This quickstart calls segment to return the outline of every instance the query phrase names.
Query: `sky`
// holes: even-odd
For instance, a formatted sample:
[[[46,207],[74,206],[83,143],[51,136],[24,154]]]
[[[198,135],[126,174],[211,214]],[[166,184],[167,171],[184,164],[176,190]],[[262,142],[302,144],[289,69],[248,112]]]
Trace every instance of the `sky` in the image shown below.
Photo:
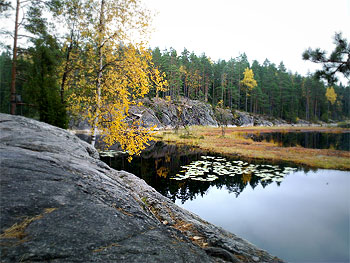
[[[330,53],[334,48],[333,39],[335,32],[342,32],[344,37],[350,41],[350,0],[142,0],[145,5],[155,13],[153,21],[153,30],[149,44],[151,48],[158,47],[162,50],[172,47],[180,54],[184,48],[199,55],[204,53],[214,61],[221,59],[229,60],[236,57],[245,52],[250,62],[256,60],[262,64],[266,58],[277,65],[282,61],[288,70],[305,76],[309,72],[313,73],[320,65],[307,61],[302,60],[302,54],[305,49],[318,47]],[[344,78],[340,77],[341,81],[346,85],[348,81]],[[4,27],[8,29],[6,22]]]
[[[314,48],[320,47],[330,53],[334,48],[333,39],[335,32],[341,31],[350,42],[350,0],[174,0],[144,0],[145,5],[156,13],[153,23],[154,30],[149,43],[152,48],[157,46],[162,50],[172,47],[180,54],[185,46],[190,52],[194,51],[198,55],[204,53],[213,60],[234,58],[245,52],[249,61],[256,60],[262,64],[266,58],[277,65],[283,61],[287,69],[305,75],[310,71],[312,74],[319,65],[301,59],[303,51],[309,47]]]

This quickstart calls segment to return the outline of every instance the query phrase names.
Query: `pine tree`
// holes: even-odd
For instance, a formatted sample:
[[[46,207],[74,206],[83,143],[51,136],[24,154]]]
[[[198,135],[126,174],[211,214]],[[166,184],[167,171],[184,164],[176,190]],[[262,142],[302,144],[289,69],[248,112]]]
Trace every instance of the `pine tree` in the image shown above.
[[[316,63],[321,63],[323,66],[322,70],[317,70],[315,74],[316,77],[325,79],[331,84],[337,82],[338,78],[336,77],[336,73],[338,72],[344,75],[348,80],[350,76],[350,43],[348,43],[347,39],[343,38],[342,33],[336,33],[334,37],[334,44],[337,45],[328,58],[326,55],[327,52],[319,48],[313,49],[309,48],[303,52],[302,56],[304,60],[309,60]]]

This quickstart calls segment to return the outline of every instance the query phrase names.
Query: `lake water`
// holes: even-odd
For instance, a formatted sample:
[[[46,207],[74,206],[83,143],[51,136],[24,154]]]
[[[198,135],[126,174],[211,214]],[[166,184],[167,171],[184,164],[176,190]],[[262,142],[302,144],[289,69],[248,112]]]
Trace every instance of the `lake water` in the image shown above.
[[[283,163],[267,163],[237,159],[229,159],[213,154],[201,152],[193,148],[168,145],[158,142],[139,157],[135,157],[130,164],[127,160],[127,156],[111,157],[101,157],[105,162],[117,170],[126,170],[142,178],[150,185],[182,207],[197,214],[206,220],[246,239],[261,248],[289,262],[349,262],[350,188],[350,172],[331,170],[310,170]]]
[[[349,262],[349,202],[350,198],[349,191],[349,173],[336,171],[318,170],[319,171],[306,173],[300,171],[289,174],[280,185],[272,184],[265,187],[258,185],[253,189],[250,185],[237,197],[225,187],[220,189],[214,186],[209,188],[204,196],[195,198],[182,204],[180,200],[176,201],[177,204],[199,215],[204,219],[250,241],[259,247],[290,262]]]
[[[283,147],[292,147],[299,146],[307,148],[320,149],[333,149],[337,150],[350,151],[350,132],[336,133],[314,132],[287,132],[283,133],[279,132],[274,132],[270,133],[260,133],[259,135],[253,134],[247,134],[247,136],[255,141],[265,141],[269,142],[273,141]]]

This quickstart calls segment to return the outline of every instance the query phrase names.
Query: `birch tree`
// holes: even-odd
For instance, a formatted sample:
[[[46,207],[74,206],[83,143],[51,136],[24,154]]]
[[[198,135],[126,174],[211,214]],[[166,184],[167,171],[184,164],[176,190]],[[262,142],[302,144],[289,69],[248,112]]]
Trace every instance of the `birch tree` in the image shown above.
[[[242,81],[240,83],[246,86],[246,96],[245,107],[245,111],[247,111],[248,93],[248,91],[250,91],[257,86],[257,83],[255,79],[254,78],[254,74],[252,70],[253,69],[246,68],[244,72],[244,77]]]
[[[129,108],[133,105],[140,104],[139,100],[149,92],[150,88],[155,86],[160,90],[166,83],[158,69],[154,67],[150,51],[144,48],[143,40],[147,34],[151,17],[148,11],[142,7],[140,1],[128,0],[103,0],[99,1],[87,0],[84,9],[86,10],[85,23],[80,23],[81,38],[81,44],[79,58],[76,62],[74,71],[69,77],[69,94],[68,101],[71,111],[83,115],[88,121],[92,127],[91,145],[95,145],[97,132],[100,131],[108,147],[118,142],[130,155],[137,154],[146,147],[145,144],[152,139],[152,131],[155,127],[143,128],[139,120],[130,120]],[[134,39],[141,40],[138,42]]]

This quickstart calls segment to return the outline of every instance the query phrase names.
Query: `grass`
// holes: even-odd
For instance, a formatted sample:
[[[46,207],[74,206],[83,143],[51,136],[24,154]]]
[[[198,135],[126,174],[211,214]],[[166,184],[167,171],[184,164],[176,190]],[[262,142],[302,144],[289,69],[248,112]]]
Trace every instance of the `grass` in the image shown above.
[[[156,137],[160,140],[170,143],[189,145],[195,146],[207,151],[213,152],[228,156],[241,156],[247,158],[251,158],[272,161],[283,161],[292,162],[299,165],[305,165],[309,167],[331,169],[350,170],[350,152],[330,149],[312,149],[300,147],[280,147],[277,143],[271,142],[254,142],[253,140],[244,138],[244,134],[251,133],[257,134],[275,132],[292,132],[315,131],[333,133],[340,133],[345,131],[349,131],[349,129],[322,127],[230,127],[225,130],[225,137],[221,137],[221,128],[213,127],[194,126],[190,128],[190,136],[183,136],[184,131],[179,130],[178,135],[170,131],[159,131]]]

